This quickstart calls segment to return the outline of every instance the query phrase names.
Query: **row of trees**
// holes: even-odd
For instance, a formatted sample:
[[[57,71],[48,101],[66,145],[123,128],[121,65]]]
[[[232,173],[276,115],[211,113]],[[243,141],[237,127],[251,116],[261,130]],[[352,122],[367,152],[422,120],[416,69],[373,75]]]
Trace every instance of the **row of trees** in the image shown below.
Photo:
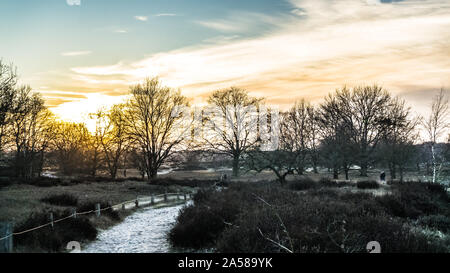
[[[244,90],[235,87],[214,92],[208,100],[210,107],[191,111],[187,99],[179,91],[161,85],[157,78],[147,80],[130,88],[129,101],[91,114],[96,123],[95,132],[89,132],[85,125],[58,121],[44,105],[42,97],[27,86],[18,86],[14,67],[0,62],[0,148],[5,164],[13,165],[14,175],[29,178],[40,175],[45,164],[55,164],[63,174],[85,172],[95,176],[99,170],[105,170],[115,179],[119,168],[134,167],[150,180],[156,178],[158,170],[175,153],[188,150],[196,150],[224,154],[232,160],[233,175],[238,176],[241,168],[259,171],[271,169],[283,183],[287,175],[295,173],[303,174],[308,167],[318,173],[319,165],[331,169],[336,179],[342,171],[347,179],[352,165],[358,165],[362,176],[366,176],[368,169],[376,163],[387,165],[393,178],[399,173],[402,179],[405,168],[417,154],[416,144],[419,138],[419,128],[426,128],[431,154],[431,166],[434,182],[439,175],[440,158],[437,146],[438,138],[448,131],[448,102],[443,89],[433,102],[432,113],[428,119],[413,116],[410,109],[403,100],[392,96],[379,86],[344,87],[327,96],[322,104],[314,106],[303,100],[298,101],[290,110],[280,113],[265,106],[263,99],[252,97]]]
[[[328,95],[323,103],[316,107],[302,100],[298,102],[288,111],[282,114],[280,130],[281,140],[279,150],[272,152],[262,151],[258,149],[253,150],[249,157],[250,169],[259,170],[272,169],[282,183],[286,176],[293,173],[303,174],[305,167],[311,166],[316,173],[319,164],[331,170],[336,180],[342,171],[349,180],[349,171],[353,165],[360,167],[360,176],[367,176],[367,172],[370,166],[377,164],[388,167],[392,179],[396,179],[398,174],[403,181],[405,169],[414,163],[420,168],[419,162],[430,163],[426,160],[426,153],[420,150],[418,144],[421,139],[420,131],[424,128],[426,133],[425,145],[430,148],[433,183],[437,180],[443,163],[449,160],[448,153],[450,134],[448,138],[446,151],[437,152],[436,146],[438,142],[438,138],[448,132],[449,124],[448,100],[443,89],[433,100],[432,110],[429,118],[425,119],[413,115],[410,109],[403,100],[392,96],[380,86],[359,86],[352,89],[344,87]]]

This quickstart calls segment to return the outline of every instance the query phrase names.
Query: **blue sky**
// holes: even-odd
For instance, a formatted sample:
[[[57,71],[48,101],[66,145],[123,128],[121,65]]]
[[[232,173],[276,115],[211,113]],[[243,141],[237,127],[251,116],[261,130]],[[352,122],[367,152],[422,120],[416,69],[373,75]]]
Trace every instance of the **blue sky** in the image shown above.
[[[78,117],[103,103],[115,103],[122,99],[130,86],[148,77],[159,76],[164,84],[180,89],[195,104],[202,104],[210,93],[217,89],[235,86],[247,89],[252,95],[265,97],[269,103],[285,108],[290,106],[294,100],[304,98],[314,103],[320,101],[323,96],[344,85],[380,84],[393,93],[406,99],[419,112],[425,112],[433,95],[442,87],[450,88],[450,0],[406,0],[402,1],[374,0],[136,0],[81,0],[79,5],[68,5],[78,0],[1,0],[0,5],[0,59],[16,64],[23,84],[29,84],[37,91],[42,93],[50,107],[63,118]]]
[[[218,35],[217,31],[203,26],[195,22],[224,17],[235,12],[246,12],[270,14],[290,12],[290,4],[277,0],[229,0],[225,1],[213,0],[81,0],[81,4],[71,6],[64,0],[22,0],[18,1],[4,0],[0,2],[1,19],[0,35],[8,38],[0,44],[3,59],[14,61],[23,73],[31,73],[43,65],[52,70],[77,65],[96,65],[136,58],[155,53],[197,44]],[[69,63],[63,58],[56,58],[60,52],[83,51],[83,50],[95,52],[95,58],[89,57],[79,58]],[[263,25],[251,29],[247,32],[239,33],[240,37],[255,36],[264,31]],[[135,16],[146,16],[148,21],[137,21]],[[30,62],[35,56],[39,56],[39,62]]]

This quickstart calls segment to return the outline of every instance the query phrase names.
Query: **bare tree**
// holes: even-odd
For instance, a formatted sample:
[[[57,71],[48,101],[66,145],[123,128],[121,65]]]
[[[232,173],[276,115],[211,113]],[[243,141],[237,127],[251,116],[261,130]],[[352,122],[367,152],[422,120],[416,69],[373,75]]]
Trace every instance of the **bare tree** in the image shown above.
[[[26,86],[17,88],[16,95],[11,113],[11,136],[15,145],[15,163],[16,175],[21,177],[32,178],[35,174],[39,174],[42,170],[43,158],[44,151],[48,147],[48,143],[51,138],[52,120],[52,114],[44,107],[44,101],[39,93],[33,93],[30,87]]]
[[[313,143],[310,141],[314,138],[312,135],[312,129],[314,129],[315,123],[312,119],[313,107],[303,99],[296,102],[294,106],[289,111],[285,113],[281,123],[281,143],[283,143],[284,148],[296,154],[295,159],[296,172],[301,175],[304,173],[305,168],[310,160],[309,156]]]
[[[186,97],[182,96],[180,92],[167,87],[163,87],[157,77],[152,79],[146,79],[143,83],[136,85],[131,88],[131,98],[127,106],[128,110],[126,115],[127,129],[131,138],[139,147],[142,153],[145,165],[146,172],[149,180],[157,178],[157,171],[168,157],[174,152],[174,148],[180,144],[186,139],[186,135],[183,129],[183,115],[180,111],[180,108],[187,107],[188,103]]]
[[[205,136],[204,139],[208,145],[214,152],[229,155],[232,159],[233,176],[239,176],[239,164],[242,157],[248,150],[252,148],[258,143],[257,126],[257,109],[262,99],[250,97],[247,91],[234,87],[228,89],[215,91],[208,99],[208,103],[214,107],[207,111],[209,116],[207,116],[208,124],[210,129]]]
[[[386,110],[389,106],[391,102],[391,95],[380,86],[375,85],[373,86],[364,86],[356,87],[351,90],[345,87],[326,98],[325,104],[327,108],[332,109],[339,118],[338,124],[341,124],[351,138],[351,140],[356,146],[358,159],[361,169],[361,176],[367,176],[368,167],[378,143],[382,137],[385,129],[384,125],[380,122],[383,118]]]
[[[7,131],[9,123],[10,112],[11,112],[13,106],[13,102],[16,96],[16,91],[15,87],[17,83],[17,79],[16,70],[14,66],[5,64],[0,58],[0,151],[2,151],[4,147],[4,137],[8,134]]]
[[[380,122],[384,124],[385,128],[383,137],[380,143],[381,161],[387,162],[392,180],[397,178],[397,170],[400,170],[400,180],[403,181],[404,170],[406,165],[414,159],[414,154],[417,152],[414,146],[414,144],[418,137],[417,126],[419,124],[420,120],[411,116],[411,108],[406,106],[405,101],[395,98],[392,102],[391,106],[386,110],[386,117]]]
[[[318,109],[311,105],[308,109],[308,113],[307,126],[309,128],[308,141],[309,152],[311,164],[312,164],[314,173],[318,174],[318,167],[320,159],[320,154],[319,150],[320,146],[320,125],[318,121],[319,112]]]
[[[85,151],[88,144],[90,133],[84,124],[78,123],[59,122],[55,124],[54,134],[54,138],[52,142],[52,148],[56,154],[57,162],[62,173],[66,175],[71,175],[75,172],[80,170],[80,166],[85,165]]]
[[[449,127],[449,104],[448,99],[443,88],[442,87],[439,93],[433,100],[431,107],[431,112],[428,118],[424,119],[423,123],[430,145],[432,160],[432,168],[433,176],[432,181],[434,184],[437,180],[437,168],[438,156],[436,150],[436,145],[438,140],[445,132]]]
[[[117,171],[119,168],[121,163],[121,159],[125,153],[127,148],[128,143],[127,126],[127,122],[125,110],[126,105],[122,104],[113,106],[106,114],[99,113],[100,116],[103,116],[104,124],[103,132],[100,135],[100,142],[102,146],[105,159],[111,178],[115,179],[117,175]]]
[[[342,117],[344,111],[346,111],[346,106],[340,97],[329,95],[320,107],[316,116],[316,120],[319,125],[319,133],[321,137],[320,154],[326,166],[333,170],[333,178],[338,179],[341,168],[344,170],[347,181],[349,178],[349,170],[351,165],[357,160],[356,155],[358,151],[357,146],[354,141],[351,128]],[[348,90],[344,88],[344,92],[348,92]]]
[[[92,113],[89,115],[90,119],[95,121],[95,131],[88,136],[86,151],[87,163],[87,167],[89,170],[91,176],[96,176],[97,172],[103,167],[104,159],[102,142],[102,138],[104,134],[104,129],[105,117],[104,110],[100,109],[97,113]]]

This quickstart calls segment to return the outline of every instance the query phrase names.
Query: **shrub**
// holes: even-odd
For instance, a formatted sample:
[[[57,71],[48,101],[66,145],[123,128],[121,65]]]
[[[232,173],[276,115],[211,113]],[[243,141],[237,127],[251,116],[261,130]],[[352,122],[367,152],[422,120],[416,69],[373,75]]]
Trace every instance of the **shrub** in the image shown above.
[[[305,178],[298,179],[294,181],[289,181],[287,184],[288,188],[295,191],[300,191],[307,190],[313,188],[314,188],[318,185],[317,184],[315,181],[308,177],[303,177]]]
[[[51,187],[56,186],[61,184],[61,179],[57,178],[43,177],[37,177],[39,178],[25,179],[21,179],[19,183],[28,184],[38,187]]]
[[[169,236],[173,245],[194,248],[215,247],[218,252],[245,253],[265,253],[286,252],[286,250],[269,240],[273,240],[295,252],[366,252],[366,243],[375,240],[381,243],[383,252],[441,252],[448,251],[448,243],[409,229],[407,216],[416,214],[406,204],[399,193],[378,197],[368,193],[345,193],[329,188],[313,187],[301,194],[280,186],[235,184],[222,191],[202,191],[195,197],[193,205],[183,210]]]
[[[13,184],[13,181],[8,177],[0,177],[0,188],[9,186]]]
[[[77,206],[78,202],[78,198],[76,196],[69,194],[56,194],[58,195],[53,195],[46,197],[40,200],[43,202],[50,203],[48,204],[59,206]]]
[[[355,186],[355,184],[350,182],[338,182],[329,178],[325,177],[324,177],[319,180],[319,185],[322,187],[338,187],[336,188],[343,187],[351,187]]]
[[[380,186],[378,182],[374,181],[358,181],[357,184],[356,183],[358,189],[378,189]]]
[[[450,219],[448,216],[442,215],[428,215],[430,216],[425,216],[421,217],[418,219],[418,223],[424,226],[434,229],[438,230],[444,233],[449,233],[450,231]]]
[[[266,253],[287,252],[283,249],[269,240],[274,240],[295,252],[357,252],[364,253],[367,242],[376,240],[381,243],[383,252],[443,252],[447,250],[438,240],[431,240],[420,234],[416,234],[405,228],[399,219],[392,219],[388,216],[383,214],[368,214],[353,206],[338,201],[333,202],[316,200],[311,200],[313,204],[304,202],[290,209],[282,208],[276,208],[276,213],[280,216],[281,222],[270,207],[261,207],[253,210],[249,210],[240,215],[235,225],[224,230],[217,243],[217,251],[228,253]],[[286,226],[287,234],[281,223]]]
[[[154,180],[153,180],[149,183],[153,185],[161,185],[166,186],[175,185],[191,187],[210,187],[214,185],[219,181],[215,180],[209,180],[189,179],[184,179],[184,180],[169,178],[158,178]]]
[[[14,242],[19,246],[26,246],[35,249],[40,249],[51,252],[57,252],[65,249],[68,242],[73,241],[94,240],[97,235],[97,230],[88,219],[79,217],[77,218],[69,218],[63,221],[54,224],[54,227],[49,226],[14,237]],[[14,232],[21,232],[45,224],[49,222],[49,212],[45,211],[33,214],[25,221],[14,228]],[[57,220],[72,214],[68,212],[54,212],[54,219]]]
[[[191,247],[195,248],[208,247],[214,245],[215,240],[228,224],[233,222],[239,211],[239,205],[236,201],[236,198],[228,194],[221,194],[212,190],[200,190],[194,197],[194,202],[195,206],[190,206],[183,208],[177,220],[176,224],[169,234],[169,239],[174,245],[182,247]]]

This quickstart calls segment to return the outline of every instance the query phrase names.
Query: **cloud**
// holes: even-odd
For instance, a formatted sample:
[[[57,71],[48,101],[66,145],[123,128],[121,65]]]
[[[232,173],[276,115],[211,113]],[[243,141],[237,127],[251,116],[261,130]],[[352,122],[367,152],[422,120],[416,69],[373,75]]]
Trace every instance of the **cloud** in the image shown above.
[[[67,5],[72,6],[80,6],[81,4],[81,0],[66,0]]]
[[[177,14],[171,13],[160,13],[158,14],[153,15],[156,17],[172,17],[177,16]]]
[[[70,52],[65,52],[61,53],[61,56],[70,57],[76,56],[89,55],[93,53],[90,51],[72,51]]]
[[[197,46],[159,53],[135,62],[120,62],[110,66],[77,67],[72,69],[72,77],[94,88],[105,89],[113,86],[118,90],[126,90],[128,86],[150,76],[159,76],[166,85],[181,88],[185,94],[200,102],[214,90],[234,85],[246,88],[254,95],[263,96],[271,103],[288,106],[297,98],[303,97],[312,101],[319,101],[324,95],[345,84],[352,85],[379,83],[392,92],[403,96],[412,90],[433,90],[445,86],[450,86],[450,3],[444,0],[408,1],[374,4],[365,0],[356,1],[290,0],[292,11],[288,16],[272,16],[253,14],[253,18],[259,18],[258,24],[246,26],[247,19],[233,21],[234,16],[196,23],[224,32],[238,32],[264,25],[273,27],[256,37],[234,39],[216,44],[207,43]],[[423,104],[429,101],[428,93],[424,91],[422,99],[411,97],[411,103]]]
[[[116,33],[128,33],[128,31],[123,29],[118,29],[113,31]]]
[[[148,21],[148,17],[146,16],[135,16],[134,18],[139,21],[145,21],[143,22]]]
[[[274,26],[281,25],[286,22],[275,15],[270,16],[260,13],[236,11],[238,12],[231,12],[226,18],[205,20],[197,20],[193,22],[201,26],[222,32],[249,32],[259,30],[265,28],[270,28]]]

